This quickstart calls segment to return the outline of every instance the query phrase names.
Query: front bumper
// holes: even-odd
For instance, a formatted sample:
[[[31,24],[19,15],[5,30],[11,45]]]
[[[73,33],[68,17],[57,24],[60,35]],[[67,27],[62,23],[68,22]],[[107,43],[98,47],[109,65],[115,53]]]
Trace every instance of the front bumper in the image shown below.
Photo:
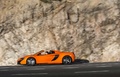
[[[21,64],[21,61],[25,58],[20,58],[17,62],[17,64]]]
[[[22,61],[18,61],[17,64],[22,64],[20,62]]]

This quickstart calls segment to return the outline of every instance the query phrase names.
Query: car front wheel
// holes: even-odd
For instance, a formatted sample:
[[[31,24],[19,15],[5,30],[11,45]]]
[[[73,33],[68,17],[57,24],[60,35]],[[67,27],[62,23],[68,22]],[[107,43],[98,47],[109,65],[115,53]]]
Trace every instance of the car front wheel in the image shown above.
[[[36,64],[36,60],[33,58],[28,58],[27,61],[27,65],[30,66],[34,66]]]

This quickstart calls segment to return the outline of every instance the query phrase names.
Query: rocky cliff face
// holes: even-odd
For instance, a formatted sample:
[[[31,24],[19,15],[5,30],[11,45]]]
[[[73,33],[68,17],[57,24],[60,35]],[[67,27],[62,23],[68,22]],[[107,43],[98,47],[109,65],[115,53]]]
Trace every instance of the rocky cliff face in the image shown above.
[[[114,61],[120,61],[120,0],[0,0],[0,65],[16,65],[16,60],[20,57],[25,55],[28,54],[34,53],[42,49],[56,49],[64,51],[74,51],[77,59],[78,58],[87,59],[91,62],[95,62]]]

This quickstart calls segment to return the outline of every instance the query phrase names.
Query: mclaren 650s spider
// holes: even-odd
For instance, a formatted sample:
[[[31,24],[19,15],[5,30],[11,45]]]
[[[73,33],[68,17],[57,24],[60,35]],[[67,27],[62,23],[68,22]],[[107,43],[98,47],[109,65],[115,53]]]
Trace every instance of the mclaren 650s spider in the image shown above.
[[[75,61],[75,57],[74,52],[66,52],[68,51],[64,52],[66,51],[63,52],[58,50],[54,50],[46,51],[42,50],[36,53],[31,55],[27,55],[18,59],[17,62],[17,64],[26,65],[33,66],[37,64],[70,64],[74,62]]]

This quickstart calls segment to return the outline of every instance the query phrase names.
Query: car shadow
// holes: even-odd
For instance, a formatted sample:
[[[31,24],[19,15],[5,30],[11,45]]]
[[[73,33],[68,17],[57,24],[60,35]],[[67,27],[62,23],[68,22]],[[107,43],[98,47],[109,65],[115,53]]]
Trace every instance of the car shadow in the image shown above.
[[[89,63],[89,60],[85,59],[75,59],[74,63],[72,64],[80,64],[85,63]]]

